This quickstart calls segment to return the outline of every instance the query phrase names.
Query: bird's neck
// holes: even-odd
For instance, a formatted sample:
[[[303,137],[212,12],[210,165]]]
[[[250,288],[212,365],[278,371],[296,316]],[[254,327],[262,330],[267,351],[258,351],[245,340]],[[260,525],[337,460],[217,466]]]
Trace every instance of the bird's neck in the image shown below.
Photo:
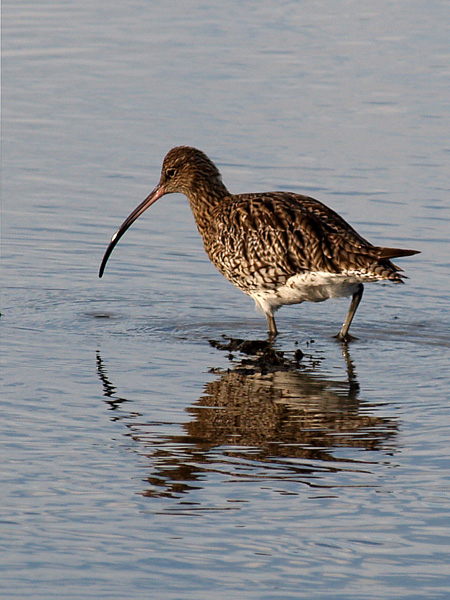
[[[212,215],[215,209],[230,198],[230,194],[220,178],[213,180],[201,180],[197,181],[195,186],[192,187],[187,195],[193,215],[200,233],[203,237],[209,228],[211,221]]]

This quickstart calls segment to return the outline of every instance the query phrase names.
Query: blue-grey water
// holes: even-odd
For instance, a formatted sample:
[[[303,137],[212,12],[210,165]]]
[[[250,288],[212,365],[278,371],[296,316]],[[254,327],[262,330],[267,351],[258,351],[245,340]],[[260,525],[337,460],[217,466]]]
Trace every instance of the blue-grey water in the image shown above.
[[[445,599],[450,595],[450,461],[449,457],[450,335],[449,301],[450,289],[450,60],[448,4],[439,1],[283,2],[157,2],[4,0],[3,21],[2,386],[0,428],[0,598],[44,599],[346,599]],[[373,243],[420,249],[421,255],[398,260],[409,278],[405,286],[369,285],[351,331],[359,338],[345,349],[333,339],[347,311],[348,300],[283,308],[278,314],[279,336],[274,347],[293,365],[300,349],[305,355],[295,368],[258,371],[245,355],[210,346],[209,339],[224,343],[225,338],[264,339],[267,324],[248,299],[219,275],[205,256],[185,197],[166,196],[138,221],[118,245],[101,280],[96,273],[112,232],[158,182],[161,161],[168,149],[177,144],[197,145],[217,162],[232,193],[280,189],[310,194],[336,209]]]

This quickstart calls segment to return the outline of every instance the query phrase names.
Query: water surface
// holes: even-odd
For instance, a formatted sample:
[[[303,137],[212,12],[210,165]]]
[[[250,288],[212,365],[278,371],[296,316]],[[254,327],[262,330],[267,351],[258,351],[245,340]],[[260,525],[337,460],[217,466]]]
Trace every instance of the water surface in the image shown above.
[[[383,2],[379,3],[234,3],[6,2],[3,6],[3,225],[2,348],[3,352],[1,500],[1,598],[256,598],[319,598],[324,599],[447,598],[449,593],[449,336],[449,196],[448,15],[443,3]],[[101,281],[96,273],[112,232],[156,184],[162,159],[169,147],[182,143],[199,146],[216,161],[231,192],[286,189],[309,194],[334,207],[373,243],[417,248],[423,253],[400,261],[410,279],[405,286],[368,285],[351,331],[359,338],[345,349],[333,339],[347,313],[347,300],[283,308],[277,315],[279,368],[257,365],[254,356],[226,348],[228,337],[264,341],[266,320],[255,312],[252,302],[221,277],[206,258],[185,198],[177,195],[164,198],[133,226],[117,247]]]

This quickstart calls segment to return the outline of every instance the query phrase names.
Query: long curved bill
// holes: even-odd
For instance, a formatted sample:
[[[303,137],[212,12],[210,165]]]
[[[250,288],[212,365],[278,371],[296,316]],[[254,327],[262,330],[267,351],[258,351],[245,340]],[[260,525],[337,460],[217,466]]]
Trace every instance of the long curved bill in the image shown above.
[[[117,231],[115,232],[103,257],[99,271],[99,277],[101,278],[104,272],[108,259],[117,243],[127,230],[141,214],[162,196],[166,193],[163,185],[158,184],[158,185],[147,197],[125,220]]]

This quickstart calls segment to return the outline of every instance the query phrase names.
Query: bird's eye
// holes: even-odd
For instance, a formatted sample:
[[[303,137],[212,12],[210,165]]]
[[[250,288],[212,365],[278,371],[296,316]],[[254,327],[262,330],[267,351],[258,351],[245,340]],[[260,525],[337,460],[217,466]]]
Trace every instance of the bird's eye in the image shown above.
[[[176,169],[174,168],[170,168],[166,170],[166,177],[170,179],[174,177],[176,173]]]

